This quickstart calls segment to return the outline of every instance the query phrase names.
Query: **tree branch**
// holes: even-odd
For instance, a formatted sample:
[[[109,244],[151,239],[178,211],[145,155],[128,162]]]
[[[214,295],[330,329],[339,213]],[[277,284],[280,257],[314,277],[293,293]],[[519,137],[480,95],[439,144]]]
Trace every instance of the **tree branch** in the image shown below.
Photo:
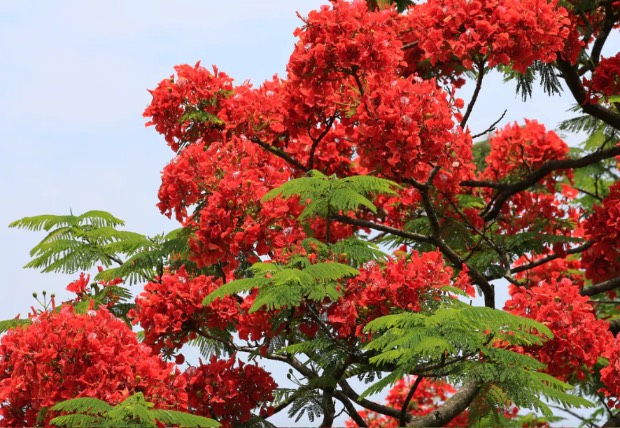
[[[562,258],[564,257],[557,254],[552,254],[533,262],[513,268],[510,271],[511,274],[519,273],[545,264],[558,258]],[[594,244],[591,242],[587,242],[582,245],[565,251],[566,255],[581,253],[589,248]]]
[[[620,130],[620,115],[598,103],[594,104],[589,102],[587,93],[582,85],[580,77],[576,68],[568,62],[563,60],[556,60],[556,67],[560,70],[565,81],[574,98],[581,107],[584,112],[593,116],[613,127]]]
[[[580,294],[583,296],[591,296],[608,291],[610,291],[620,287],[620,276],[612,279],[587,287],[581,289]]]
[[[310,137],[313,142],[310,150],[308,162],[307,170],[310,170],[314,169],[314,158],[317,146],[323,139],[327,134],[331,128],[336,118],[335,112],[328,120],[325,128],[318,138],[314,139],[311,135]]]
[[[478,75],[474,92],[470,101],[468,105],[465,113],[460,123],[461,128],[465,128],[465,126],[476,102],[480,91],[483,79],[485,72],[484,64],[484,60],[482,60],[477,64],[478,68]]]
[[[405,426],[406,422],[406,416],[409,405],[419,385],[423,379],[423,376],[418,376],[413,384],[410,389],[403,403],[401,410],[401,415],[399,419],[399,426]]]
[[[507,112],[507,109],[505,109],[501,116],[494,122],[485,130],[472,136],[472,140],[473,140],[486,134],[496,129],[497,124],[503,119]]]
[[[266,143],[256,137],[252,137],[250,140],[261,147],[277,156],[283,159],[290,164],[300,170],[307,173],[310,169],[305,166],[290,156],[290,155],[274,146]]]
[[[341,388],[343,393],[354,402],[363,407],[369,410],[388,416],[399,419],[400,415],[400,410],[373,402],[364,398],[360,398],[359,394],[344,380],[340,380],[338,383]],[[408,414],[408,421],[412,418],[410,414]]]
[[[341,391],[334,391],[334,397],[340,401],[344,406],[347,413],[354,421],[359,427],[363,427],[365,428],[369,426],[364,420],[359,414],[353,405],[348,397]]]
[[[421,416],[413,418],[407,423],[407,426],[430,427],[439,427],[445,425],[461,413],[469,406],[476,396],[481,386],[478,382],[473,381],[466,384],[454,395],[445,402],[445,404],[425,416]]]
[[[616,146],[611,148],[603,150],[598,150],[581,158],[573,159],[554,160],[547,162],[520,181],[514,183],[496,184],[487,182],[465,181],[460,184],[469,187],[492,187],[500,190],[482,211],[481,216],[486,222],[495,219],[499,213],[504,203],[515,194],[527,189],[535,184],[554,171],[568,169],[576,169],[588,166],[594,163],[620,155],[620,146]],[[619,117],[619,127],[620,125],[620,115]]]

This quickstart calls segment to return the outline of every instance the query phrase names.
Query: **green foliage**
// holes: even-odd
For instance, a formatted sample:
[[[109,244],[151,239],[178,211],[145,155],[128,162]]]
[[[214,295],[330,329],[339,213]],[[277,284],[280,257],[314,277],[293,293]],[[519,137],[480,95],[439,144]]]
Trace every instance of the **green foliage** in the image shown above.
[[[24,267],[40,269],[44,272],[74,273],[91,269],[99,264],[105,268],[94,277],[99,281],[111,281],[119,278],[130,284],[152,281],[157,276],[161,276],[166,266],[177,268],[184,264],[189,272],[193,274],[207,273],[196,268],[194,264],[188,261],[189,247],[188,242],[191,231],[185,228],[180,228],[163,235],[150,237],[134,232],[119,230],[117,227],[125,225],[123,221],[104,211],[90,211],[81,215],[44,215],[23,218],[10,224],[9,227],[20,228],[32,231],[44,230],[50,232],[30,252],[32,259]]]
[[[142,393],[138,392],[117,405],[113,406],[99,399],[82,397],[64,401],[56,404],[50,410],[65,414],[55,417],[50,421],[51,425],[66,427],[157,427],[158,422],[170,426],[174,425],[186,427],[217,427],[221,424],[211,419],[182,412],[162,409],[153,409],[154,404],[146,401]]]
[[[9,330],[12,329],[19,327],[24,327],[29,325],[33,322],[29,319],[13,319],[9,320],[6,320],[0,321],[0,334],[4,333]]]
[[[487,139],[482,141],[474,143],[472,147],[472,153],[474,162],[476,166],[477,171],[483,171],[487,166],[486,162],[486,158],[490,153],[490,147],[489,140]]]
[[[454,383],[472,381],[495,386],[494,395],[489,395],[484,405],[495,409],[509,400],[519,406],[540,410],[546,417],[553,414],[541,397],[571,407],[592,406],[587,400],[566,393],[571,386],[539,371],[545,366],[530,356],[513,351],[514,346],[533,346],[540,345],[553,336],[547,327],[535,321],[485,307],[474,307],[456,301],[449,307],[441,308],[429,315],[407,312],[385,316],[371,321],[364,330],[372,334],[373,339],[364,349],[374,355],[368,360],[379,368],[389,368],[389,374],[365,391],[362,396],[379,392],[405,375],[414,374],[437,378],[445,378]]]
[[[24,267],[31,268],[41,268],[43,272],[52,272],[73,273],[83,270],[87,270],[98,264],[109,267],[119,252],[135,252],[148,241],[144,236],[136,233],[116,230],[116,226],[123,226],[123,221],[104,211],[89,211],[81,215],[43,215],[32,217],[26,217],[11,223],[8,227],[26,229],[32,231],[44,230],[49,232],[44,239],[31,250],[30,254],[33,259]]]
[[[540,61],[536,61],[523,73],[518,72],[508,67],[499,67],[503,73],[505,82],[513,80],[517,82],[516,92],[521,95],[523,102],[532,97],[533,88],[533,84],[539,76],[541,86],[546,94],[551,95],[556,95],[562,93],[562,87],[553,64],[548,64]]]
[[[334,176],[328,177],[317,170],[309,171],[308,176],[289,181],[267,193],[262,200],[267,201],[279,197],[286,199],[299,195],[302,201],[310,200],[299,217],[299,221],[315,216],[326,218],[341,212],[345,213],[365,208],[376,214],[377,208],[368,197],[374,194],[395,194],[395,189],[400,188],[397,184],[388,180],[372,176],[353,176],[340,179]]]
[[[202,301],[205,306],[218,298],[258,288],[258,294],[249,312],[254,312],[263,307],[269,310],[287,307],[297,307],[305,300],[320,302],[327,297],[335,301],[342,293],[338,290],[338,280],[357,275],[357,270],[345,264],[333,262],[325,262],[312,264],[305,257],[298,257],[292,261],[296,264],[304,263],[305,267],[296,267],[290,263],[285,266],[274,263],[255,263],[251,268],[255,276],[233,281],[222,286],[210,294]]]

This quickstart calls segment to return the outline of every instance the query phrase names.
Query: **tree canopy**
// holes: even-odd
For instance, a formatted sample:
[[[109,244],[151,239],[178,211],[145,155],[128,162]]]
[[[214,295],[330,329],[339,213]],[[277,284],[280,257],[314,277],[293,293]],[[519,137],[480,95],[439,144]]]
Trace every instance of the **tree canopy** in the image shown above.
[[[9,226],[46,233],[25,267],[77,275],[66,288],[76,296],[66,303],[46,298],[24,319],[0,321],[0,425],[80,426],[155,425],[208,426],[270,426],[269,417],[279,412],[330,427],[343,411],[349,426],[544,425],[556,421],[556,408],[589,415],[582,422],[620,424],[620,341],[620,305],[616,289],[620,287],[620,145],[620,55],[601,56],[607,40],[620,29],[620,2],[605,0],[429,0],[425,2],[335,0],[302,18],[285,77],[276,77],[257,86],[236,83],[225,72],[199,64],[174,66],[175,73],[155,86],[144,116],[171,148],[173,158],[162,170],[158,209],[179,222],[179,229],[153,237],[123,229],[124,222],[109,213],[95,210],[77,215],[40,215],[15,221]],[[580,146],[571,148],[560,136],[531,117],[499,128],[500,113],[482,133],[473,134],[468,125],[487,74],[500,72],[526,100],[539,83],[549,96],[561,93],[574,99],[574,117],[559,124],[559,130],[588,134]],[[203,358],[185,364],[184,348],[197,346]],[[288,371],[289,386],[278,385],[268,370]],[[470,99],[459,98],[467,78],[476,87]],[[511,295],[502,308],[495,293],[504,286]],[[143,285],[134,300],[130,286]]]

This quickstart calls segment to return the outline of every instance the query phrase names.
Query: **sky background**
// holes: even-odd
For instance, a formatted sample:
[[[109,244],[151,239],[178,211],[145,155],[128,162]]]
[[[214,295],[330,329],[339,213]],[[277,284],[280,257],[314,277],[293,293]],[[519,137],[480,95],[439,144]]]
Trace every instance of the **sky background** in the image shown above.
[[[79,214],[92,209],[106,210],[125,220],[127,230],[153,235],[176,228],[178,224],[161,215],[156,207],[160,172],[174,154],[153,128],[145,128],[142,113],[151,98],[147,90],[172,74],[174,64],[201,62],[206,66],[215,64],[238,81],[251,80],[256,86],[276,73],[285,77],[285,66],[294,44],[293,31],[301,23],[295,11],[303,15],[325,2],[314,0],[296,1],[276,0],[220,2],[190,0],[64,1],[0,2],[0,114],[0,193],[3,198],[3,208],[0,212],[0,270],[4,275],[0,288],[0,320],[26,315],[34,301],[30,294],[44,290],[56,293],[62,301],[70,296],[63,288],[77,275],[44,274],[21,267],[29,261],[28,251],[45,235],[7,228],[9,223],[19,218],[41,214]],[[514,83],[503,85],[499,76],[488,76],[470,122],[473,134],[484,130],[508,108],[503,124],[525,118],[536,118],[553,130],[559,121],[570,116],[566,111],[571,104],[569,97],[548,98],[539,91],[525,104],[516,96]],[[462,95],[467,102],[471,88],[466,87]],[[570,136],[568,142],[576,143],[578,139]],[[275,423],[290,425],[281,419]]]

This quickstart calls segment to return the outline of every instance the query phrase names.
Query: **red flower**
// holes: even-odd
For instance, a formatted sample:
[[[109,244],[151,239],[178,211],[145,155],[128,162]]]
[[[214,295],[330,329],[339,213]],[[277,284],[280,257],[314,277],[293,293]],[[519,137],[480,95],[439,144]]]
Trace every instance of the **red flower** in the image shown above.
[[[78,280],[71,282],[65,289],[69,291],[75,293],[79,295],[85,292],[90,280],[90,275],[86,275],[86,274],[82,272]]]
[[[0,340],[0,426],[36,426],[38,413],[42,408],[74,397],[92,397],[104,400],[114,405],[133,393],[142,391],[147,399],[160,407],[185,408],[185,380],[177,375],[173,364],[166,363],[152,353],[150,348],[138,342],[135,335],[126,325],[103,308],[83,315],[73,313],[72,307],[64,306],[58,313],[44,312],[34,317],[31,325],[11,330]],[[49,412],[46,421],[52,417]]]

